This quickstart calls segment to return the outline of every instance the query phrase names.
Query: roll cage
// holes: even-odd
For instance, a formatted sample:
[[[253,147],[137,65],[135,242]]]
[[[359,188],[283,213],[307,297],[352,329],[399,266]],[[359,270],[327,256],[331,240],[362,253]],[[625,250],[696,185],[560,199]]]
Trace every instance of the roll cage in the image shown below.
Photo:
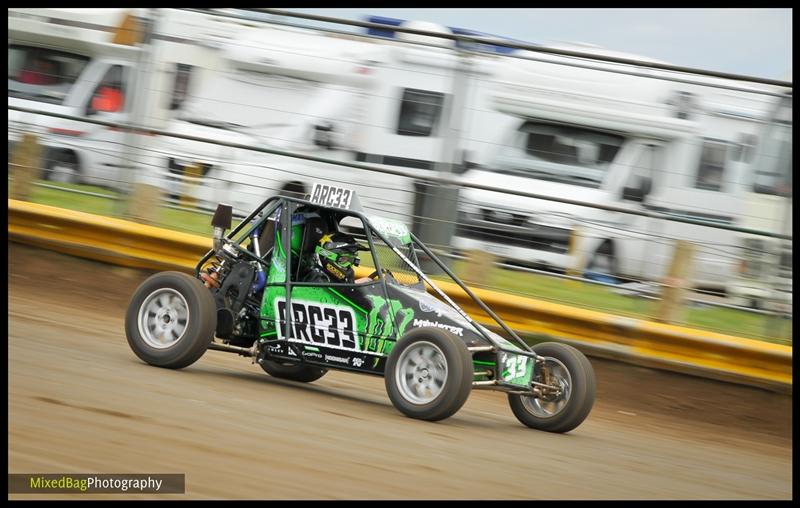
[[[293,252],[291,246],[291,237],[292,217],[299,208],[304,207],[343,216],[351,216],[360,219],[365,226],[364,231],[383,293],[388,300],[387,281],[375,248],[374,235],[384,242],[423,282],[428,284],[435,293],[462,316],[473,329],[491,345],[469,349],[474,352],[481,351],[503,352],[531,357],[539,364],[545,360],[538,355],[495,313],[476,295],[426,246],[413,233],[409,232],[410,241],[419,248],[490,317],[511,337],[520,349],[510,349],[493,337],[464,311],[415,264],[397,248],[396,243],[391,241],[373,225],[368,215],[361,211],[356,199],[355,205],[348,208],[329,206],[309,200],[285,196],[274,196],[265,200],[234,228],[222,238],[220,248],[230,246],[250,260],[259,263],[264,270],[270,269],[267,253],[262,256],[258,255],[242,245],[253,233],[263,227],[273,214],[279,210],[282,218],[290,218],[290,220],[279,219],[281,248],[284,255],[284,267],[286,275],[284,282],[267,284],[274,286],[284,285],[287,308],[291,303],[292,287],[297,285],[308,286],[334,286],[338,284],[329,282],[319,283],[293,281],[291,276]],[[216,252],[213,248],[203,256],[195,267],[195,276],[199,278],[203,268]],[[283,336],[287,338],[291,336],[293,321],[291,313],[286,313]],[[274,341],[283,341],[288,339],[274,339]]]

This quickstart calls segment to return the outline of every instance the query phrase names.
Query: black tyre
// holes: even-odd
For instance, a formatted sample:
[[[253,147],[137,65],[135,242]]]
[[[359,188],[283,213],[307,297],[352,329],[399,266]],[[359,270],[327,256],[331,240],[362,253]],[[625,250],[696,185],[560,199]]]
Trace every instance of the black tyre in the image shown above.
[[[538,398],[533,396],[508,394],[509,403],[514,414],[520,422],[529,427],[545,431],[562,433],[572,430],[581,424],[589,414],[595,400],[596,383],[593,369],[586,356],[572,346],[558,343],[548,342],[535,345],[532,349],[538,354],[546,357],[546,364],[555,382],[561,389],[561,394],[553,396],[547,395]],[[534,374],[535,380],[542,381],[541,377]]]
[[[179,369],[192,364],[204,354],[214,337],[216,326],[216,308],[211,292],[197,279],[181,272],[161,272],[150,277],[137,288],[130,301],[126,315],[125,328],[128,342],[131,348],[140,359],[152,365],[166,368]]]
[[[273,361],[264,359],[260,364],[263,370],[271,376],[301,382],[312,382],[320,378],[327,373],[326,369],[294,363],[280,363]]]
[[[417,328],[402,336],[389,355],[385,370],[385,384],[388,395],[395,408],[409,417],[431,421],[442,420],[455,414],[465,403],[471,391],[474,373],[471,355],[463,341],[446,331],[438,328]]]
[[[605,241],[597,249],[585,268],[588,278],[607,281],[603,279],[615,279],[618,275],[618,264],[615,252],[614,244],[610,241]]]
[[[82,182],[82,177],[79,163],[76,156],[71,152],[57,153],[50,155],[46,162],[46,168],[43,175],[45,180],[50,181],[77,184]]]

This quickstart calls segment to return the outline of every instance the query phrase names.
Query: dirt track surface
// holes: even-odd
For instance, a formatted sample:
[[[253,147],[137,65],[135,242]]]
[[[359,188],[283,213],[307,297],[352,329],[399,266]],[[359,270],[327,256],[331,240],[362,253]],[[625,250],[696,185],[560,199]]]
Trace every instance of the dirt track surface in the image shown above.
[[[598,380],[597,402],[585,423],[569,434],[560,435],[531,430],[516,421],[502,393],[475,391],[455,417],[436,423],[412,420],[397,413],[386,396],[382,378],[334,372],[309,385],[274,379],[243,357],[211,350],[194,365],[179,371],[151,367],[138,360],[127,345],[122,325],[129,296],[148,273],[114,267],[9,243],[9,430],[8,469],[12,473],[186,473],[187,495],[93,495],[88,498],[373,499],[792,499],[791,396],[590,358]],[[8,495],[13,499],[86,497],[63,495]]]

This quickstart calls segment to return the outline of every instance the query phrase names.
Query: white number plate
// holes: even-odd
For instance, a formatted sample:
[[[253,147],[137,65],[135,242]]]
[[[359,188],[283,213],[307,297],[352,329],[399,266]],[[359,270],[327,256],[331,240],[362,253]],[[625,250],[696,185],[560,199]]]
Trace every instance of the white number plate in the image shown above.
[[[312,190],[310,201],[317,204],[338,208],[349,209],[351,204],[354,193],[352,190],[323,184],[315,183]]]
[[[500,371],[500,378],[503,382],[529,388],[533,372],[533,358],[526,356],[501,351],[499,355],[498,367]]]

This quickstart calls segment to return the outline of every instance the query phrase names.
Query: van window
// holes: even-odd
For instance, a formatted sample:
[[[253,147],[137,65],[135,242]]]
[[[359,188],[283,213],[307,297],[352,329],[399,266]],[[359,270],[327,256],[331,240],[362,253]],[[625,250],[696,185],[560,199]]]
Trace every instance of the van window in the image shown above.
[[[8,50],[8,97],[20,98],[55,104],[62,104],[70,90],[90,60],[85,56],[44,48],[16,45],[9,45]]]
[[[123,66],[119,65],[113,65],[109,69],[94,91],[89,106],[89,112],[120,112],[124,110],[126,102],[126,95],[127,87],[125,83]]]
[[[728,153],[728,142],[704,139],[702,147],[701,157],[695,181],[695,188],[714,191],[723,191],[723,181]]]
[[[657,178],[662,169],[662,163],[663,159],[662,154],[663,148],[659,145],[650,144],[643,147],[642,152],[636,160],[632,167],[624,188],[642,189],[655,187]]]
[[[412,89],[404,89],[401,104],[397,130],[397,134],[409,136],[432,136],[437,126],[443,107],[444,97],[443,93]]]

